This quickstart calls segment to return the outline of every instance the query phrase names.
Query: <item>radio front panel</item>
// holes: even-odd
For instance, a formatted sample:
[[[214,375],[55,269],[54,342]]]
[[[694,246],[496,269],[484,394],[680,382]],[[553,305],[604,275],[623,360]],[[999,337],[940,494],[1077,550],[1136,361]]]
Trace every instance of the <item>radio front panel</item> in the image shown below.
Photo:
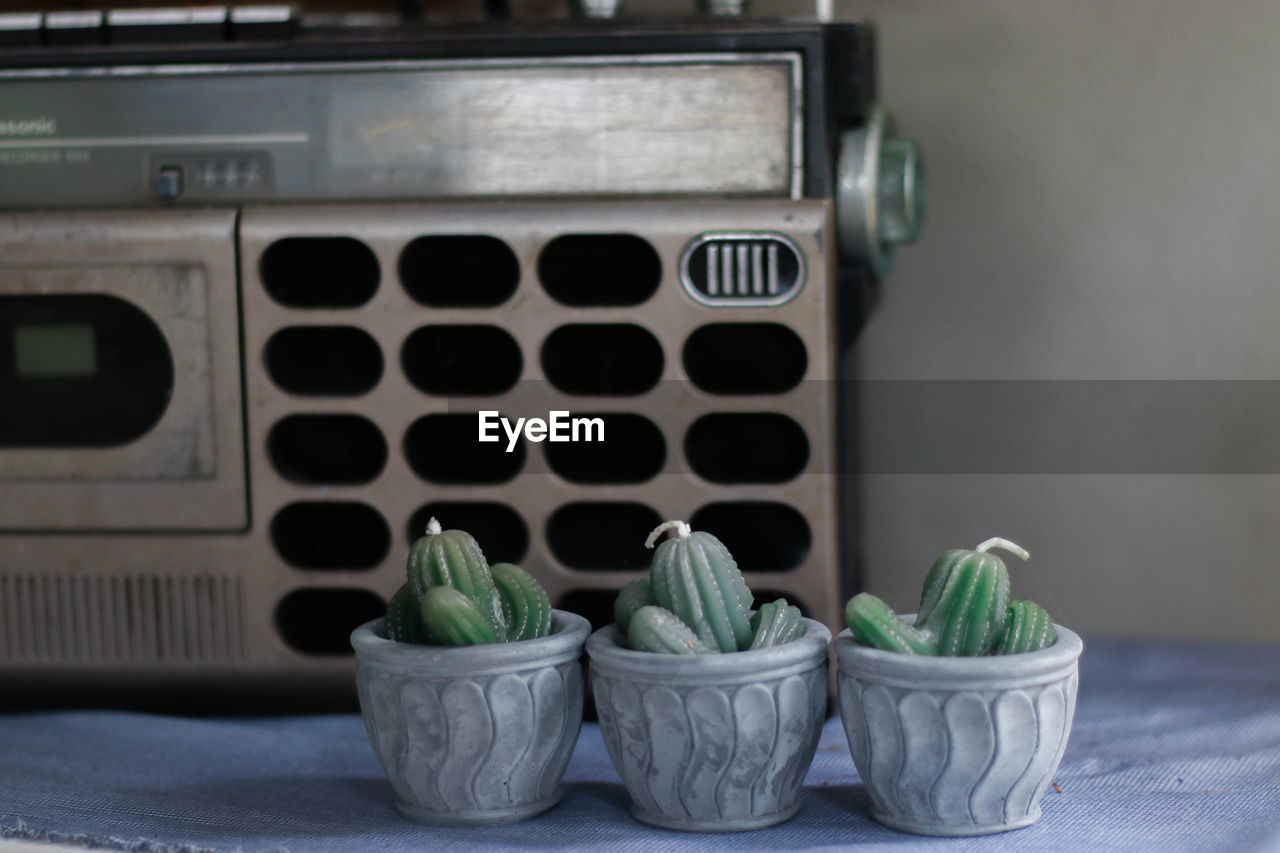
[[[380,614],[403,579],[409,546],[431,519],[472,532],[491,561],[518,562],[542,581],[556,605],[607,624],[616,592],[647,569],[646,535],[663,520],[682,519],[724,540],[762,603],[782,595],[835,628],[853,543],[839,468],[837,347],[850,340],[886,244],[875,230],[900,194],[883,162],[892,127],[875,107],[870,31],[858,25],[705,20],[680,24],[631,22],[360,32],[302,29],[278,41],[61,47],[48,43],[0,48],[0,680],[7,686],[350,692],[350,629]]]
[[[431,516],[474,532],[491,560],[517,561],[541,580],[557,604],[607,623],[616,591],[648,568],[644,537],[662,519],[683,518],[724,538],[762,601],[783,594],[829,624],[839,618],[834,429],[835,405],[830,203],[829,202],[448,204],[244,209],[239,215],[238,240],[248,484],[249,525],[238,533],[50,536],[6,533],[0,563],[0,662],[5,670],[45,674],[54,663],[95,678],[196,675],[243,682],[345,683],[351,672],[345,635],[354,624],[377,615],[403,578],[408,547]],[[604,442],[509,441],[477,442],[479,411],[519,417],[601,418]],[[715,276],[719,305],[693,298]],[[688,276],[687,254],[701,246],[701,275]],[[786,286],[786,300],[766,307],[755,302]],[[192,506],[213,513],[219,502],[192,500]]]

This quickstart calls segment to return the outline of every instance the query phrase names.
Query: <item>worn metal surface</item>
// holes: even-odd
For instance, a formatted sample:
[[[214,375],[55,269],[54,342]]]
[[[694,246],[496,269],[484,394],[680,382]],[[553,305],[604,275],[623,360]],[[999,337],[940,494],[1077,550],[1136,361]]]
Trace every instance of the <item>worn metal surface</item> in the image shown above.
[[[267,197],[274,200],[469,197],[700,195],[800,197],[802,170],[800,58],[796,53],[677,54],[513,60],[422,61],[16,70],[0,71],[0,118],[10,122],[12,132],[0,133],[0,206],[138,205],[155,201],[148,177],[167,163],[206,157],[211,164],[255,158],[267,162],[273,181],[236,188],[199,181],[199,168],[191,168],[180,203]]]

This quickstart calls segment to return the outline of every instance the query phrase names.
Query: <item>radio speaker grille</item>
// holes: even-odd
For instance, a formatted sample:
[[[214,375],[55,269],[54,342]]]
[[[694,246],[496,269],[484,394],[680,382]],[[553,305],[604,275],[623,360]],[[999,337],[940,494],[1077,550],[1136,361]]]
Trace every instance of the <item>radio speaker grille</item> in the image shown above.
[[[296,656],[281,663],[318,669],[350,657],[349,630],[385,613],[386,602],[403,583],[406,551],[431,519],[473,533],[489,560],[519,563],[542,582],[555,606],[586,616],[597,628],[612,621],[616,593],[650,564],[644,538],[665,518],[683,518],[722,539],[738,559],[759,604],[784,597],[833,626],[838,625],[834,444],[835,367],[830,337],[834,282],[825,250],[830,211],[826,202],[546,205],[516,203],[245,209],[240,220],[248,438],[253,513],[247,550],[267,538],[272,550],[249,555],[274,603],[271,635]],[[579,423],[607,423],[608,441],[477,440],[477,411],[492,411],[511,420],[563,410]],[[299,262],[293,248],[322,237],[353,251],[320,271],[333,283],[353,286],[321,306],[276,295],[307,293],[313,269]],[[366,361],[384,367],[362,395],[328,379],[349,363],[335,330],[381,350]],[[374,443],[340,430],[309,453],[307,425],[318,440],[339,423],[366,424],[381,437],[375,462],[356,477],[339,465]],[[385,277],[372,292],[359,291],[365,255],[373,255]],[[331,339],[330,350],[284,345]],[[254,645],[255,661],[280,649]],[[706,230],[716,220],[736,230]],[[250,613],[266,612],[255,596]]]
[[[131,576],[123,577],[0,574],[0,658],[10,661],[158,662],[237,661],[246,660],[243,579],[216,577]]]

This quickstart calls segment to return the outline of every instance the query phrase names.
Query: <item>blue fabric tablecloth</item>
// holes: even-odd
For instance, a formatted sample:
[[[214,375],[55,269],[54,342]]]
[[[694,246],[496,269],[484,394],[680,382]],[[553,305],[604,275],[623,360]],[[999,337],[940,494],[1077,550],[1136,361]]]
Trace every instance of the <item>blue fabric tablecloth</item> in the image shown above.
[[[525,823],[501,827],[430,828],[401,819],[391,808],[391,793],[357,716],[341,715],[263,719],[191,719],[119,712],[64,712],[0,716],[0,835],[133,850],[285,850],[289,851],[578,849],[604,850],[801,849],[835,848],[981,850],[1153,850],[1280,851],[1280,648],[1094,641],[1085,646],[1075,727],[1054,787],[1045,794],[1042,821],[1028,829],[980,838],[936,839],[903,834],[875,824],[838,720],[829,720],[807,781],[799,816],[781,826],[740,834],[698,835],[650,829],[630,819],[625,792],[608,760],[597,725],[587,723],[565,778],[565,799],[554,810]]]

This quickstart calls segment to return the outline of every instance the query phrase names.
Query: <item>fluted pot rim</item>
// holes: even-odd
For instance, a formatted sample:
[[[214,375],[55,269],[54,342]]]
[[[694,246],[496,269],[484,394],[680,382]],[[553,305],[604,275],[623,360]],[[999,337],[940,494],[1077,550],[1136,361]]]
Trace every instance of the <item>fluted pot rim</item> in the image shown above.
[[[631,649],[622,644],[620,631],[615,623],[596,630],[587,638],[586,649],[593,665],[614,674],[625,674],[673,683],[696,683],[700,682],[783,677],[788,674],[809,669],[827,659],[831,635],[827,626],[813,619],[801,618],[804,630],[800,637],[786,644],[760,649],[714,654],[692,655],[665,654]]]
[[[945,657],[907,654],[873,648],[855,642],[849,629],[842,630],[834,639],[838,670],[843,675],[869,676],[884,680],[908,682],[913,685],[962,688],[967,686],[994,687],[1046,680],[1058,677],[1075,666],[1083,650],[1083,642],[1079,635],[1064,626],[1054,623],[1057,639],[1053,645],[1041,650],[1016,654],[969,657]],[[902,616],[905,622],[914,622],[915,614]]]
[[[547,666],[578,658],[584,642],[591,630],[587,619],[572,612],[553,609],[551,631],[544,637],[512,642],[483,644],[468,646],[425,645],[393,641],[385,638],[385,618],[380,618],[364,623],[351,633],[351,643],[359,662],[374,664],[380,667],[428,675],[436,673],[455,677],[460,674],[483,675],[523,668],[530,665]]]

